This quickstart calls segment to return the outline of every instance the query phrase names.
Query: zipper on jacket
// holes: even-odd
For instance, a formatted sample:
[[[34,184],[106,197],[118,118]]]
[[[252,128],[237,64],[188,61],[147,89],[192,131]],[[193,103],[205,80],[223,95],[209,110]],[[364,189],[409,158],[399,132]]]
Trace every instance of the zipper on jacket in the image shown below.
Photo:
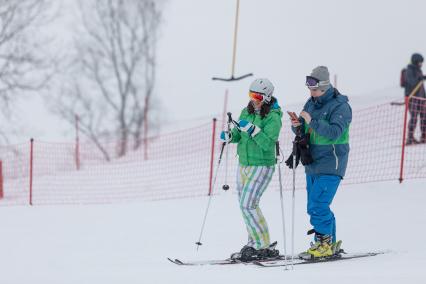
[[[336,168],[335,168],[337,171],[338,167],[338,157],[335,150],[335,146],[336,145],[332,144],[333,149],[333,153],[335,157],[336,163]]]
[[[247,138],[246,149],[247,164],[251,165],[250,164],[249,159],[249,154],[248,147],[250,138],[250,136],[248,140]],[[250,119],[247,119],[247,120],[253,124],[254,124],[254,122],[255,118],[253,118],[252,120],[251,118],[251,122]]]
[[[247,140],[246,145],[246,150],[247,164],[250,165],[249,158],[249,153],[248,148],[249,140]]]

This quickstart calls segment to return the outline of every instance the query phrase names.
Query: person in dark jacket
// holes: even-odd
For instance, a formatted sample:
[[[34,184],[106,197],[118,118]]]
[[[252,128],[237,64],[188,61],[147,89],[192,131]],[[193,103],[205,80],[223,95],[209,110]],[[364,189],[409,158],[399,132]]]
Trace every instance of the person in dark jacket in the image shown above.
[[[309,147],[313,160],[311,164],[305,165],[307,188],[307,212],[310,217],[310,222],[313,227],[308,233],[315,233],[315,241],[307,251],[298,255],[303,258],[318,258],[331,256],[339,252],[341,243],[336,238],[336,223],[334,215],[330,207],[339,185],[345,174],[349,155],[349,128],[352,118],[352,111],[346,96],[340,94],[338,90],[330,84],[328,67],[320,66],[313,69],[311,75],[306,77],[306,84],[310,91],[311,96],[306,103],[298,121],[292,120],[293,131],[297,133],[299,128],[305,135],[309,135]]]
[[[405,96],[410,96],[409,101],[409,106],[410,118],[408,128],[408,136],[406,141],[406,145],[409,145],[421,143],[426,143],[426,95],[424,86],[422,82],[426,78],[423,74],[421,68],[424,60],[422,54],[414,53],[411,58],[411,63],[407,66],[405,74]],[[420,117],[421,140],[419,141],[414,138],[414,134],[417,123],[418,117]],[[421,84],[417,91],[412,94],[414,90],[419,83]]]

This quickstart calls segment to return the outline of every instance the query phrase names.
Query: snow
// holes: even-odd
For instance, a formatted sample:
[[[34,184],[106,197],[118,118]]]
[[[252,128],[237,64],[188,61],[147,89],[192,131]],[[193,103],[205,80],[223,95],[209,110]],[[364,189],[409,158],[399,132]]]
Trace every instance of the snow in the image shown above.
[[[224,266],[181,267],[167,261],[166,257],[179,258],[185,260],[224,258],[241,247],[247,238],[233,190],[221,193],[213,197],[202,241],[203,245],[197,253],[195,243],[199,236],[201,224],[208,197],[187,199],[145,202],[115,205],[0,207],[1,238],[0,249],[0,283],[106,283],[274,283],[278,281],[288,283],[378,283],[419,283],[423,277],[423,268],[426,263],[426,247],[423,224],[426,216],[424,205],[426,198],[425,179],[405,181],[401,184],[394,182],[373,183],[358,185],[345,185],[340,188],[332,206],[337,218],[338,238],[343,239],[343,248],[349,252],[390,251],[386,254],[369,258],[303,266],[295,266],[293,271],[286,271],[282,268],[263,268],[242,265]],[[282,234],[279,192],[271,189],[265,193],[261,205],[269,224],[272,239],[277,240],[282,251]],[[310,239],[305,232],[310,228],[305,210],[306,195],[304,190],[297,190],[296,195],[295,236],[295,253],[307,248]],[[287,232],[290,237],[290,223],[291,193],[286,190],[284,194]]]

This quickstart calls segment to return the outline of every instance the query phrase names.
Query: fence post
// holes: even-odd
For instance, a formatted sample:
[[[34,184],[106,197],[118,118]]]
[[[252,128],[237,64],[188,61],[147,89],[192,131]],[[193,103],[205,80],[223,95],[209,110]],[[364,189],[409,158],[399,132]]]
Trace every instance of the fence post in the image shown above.
[[[29,187],[29,203],[32,207],[33,203],[33,166],[33,154],[34,146],[33,148],[34,143],[34,139],[32,138],[31,137],[30,144],[30,166]]]
[[[149,101],[149,97],[147,95],[145,98],[144,117],[144,134],[143,132],[144,140],[144,160],[148,160],[148,137],[147,139],[148,133],[148,114],[149,104],[148,106]]]
[[[1,159],[0,161],[0,199],[3,199],[4,198],[4,194],[3,185],[4,184],[3,179],[2,163]]]
[[[211,153],[210,167],[209,184],[209,190],[208,195],[210,196],[212,192],[212,185],[213,171],[214,159],[215,145],[216,127],[216,118],[213,118],[213,125],[212,134]]]
[[[79,135],[79,117],[76,113],[75,118],[76,135],[75,148],[75,157],[76,169],[79,170],[80,168],[80,152]]]
[[[405,100],[404,121],[403,129],[403,133],[401,151],[400,172],[399,182],[402,183],[403,179],[404,160],[405,158],[405,144],[406,136],[408,109],[409,101],[410,97],[406,95]]]

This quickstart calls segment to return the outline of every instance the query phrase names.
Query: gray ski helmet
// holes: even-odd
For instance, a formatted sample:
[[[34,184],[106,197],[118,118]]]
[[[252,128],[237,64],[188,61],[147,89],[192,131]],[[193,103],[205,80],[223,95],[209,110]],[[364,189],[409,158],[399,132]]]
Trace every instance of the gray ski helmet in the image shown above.
[[[253,81],[250,86],[250,91],[263,94],[263,102],[267,102],[268,103],[271,101],[273,92],[274,92],[274,87],[273,85],[268,79],[264,78],[258,78]]]

